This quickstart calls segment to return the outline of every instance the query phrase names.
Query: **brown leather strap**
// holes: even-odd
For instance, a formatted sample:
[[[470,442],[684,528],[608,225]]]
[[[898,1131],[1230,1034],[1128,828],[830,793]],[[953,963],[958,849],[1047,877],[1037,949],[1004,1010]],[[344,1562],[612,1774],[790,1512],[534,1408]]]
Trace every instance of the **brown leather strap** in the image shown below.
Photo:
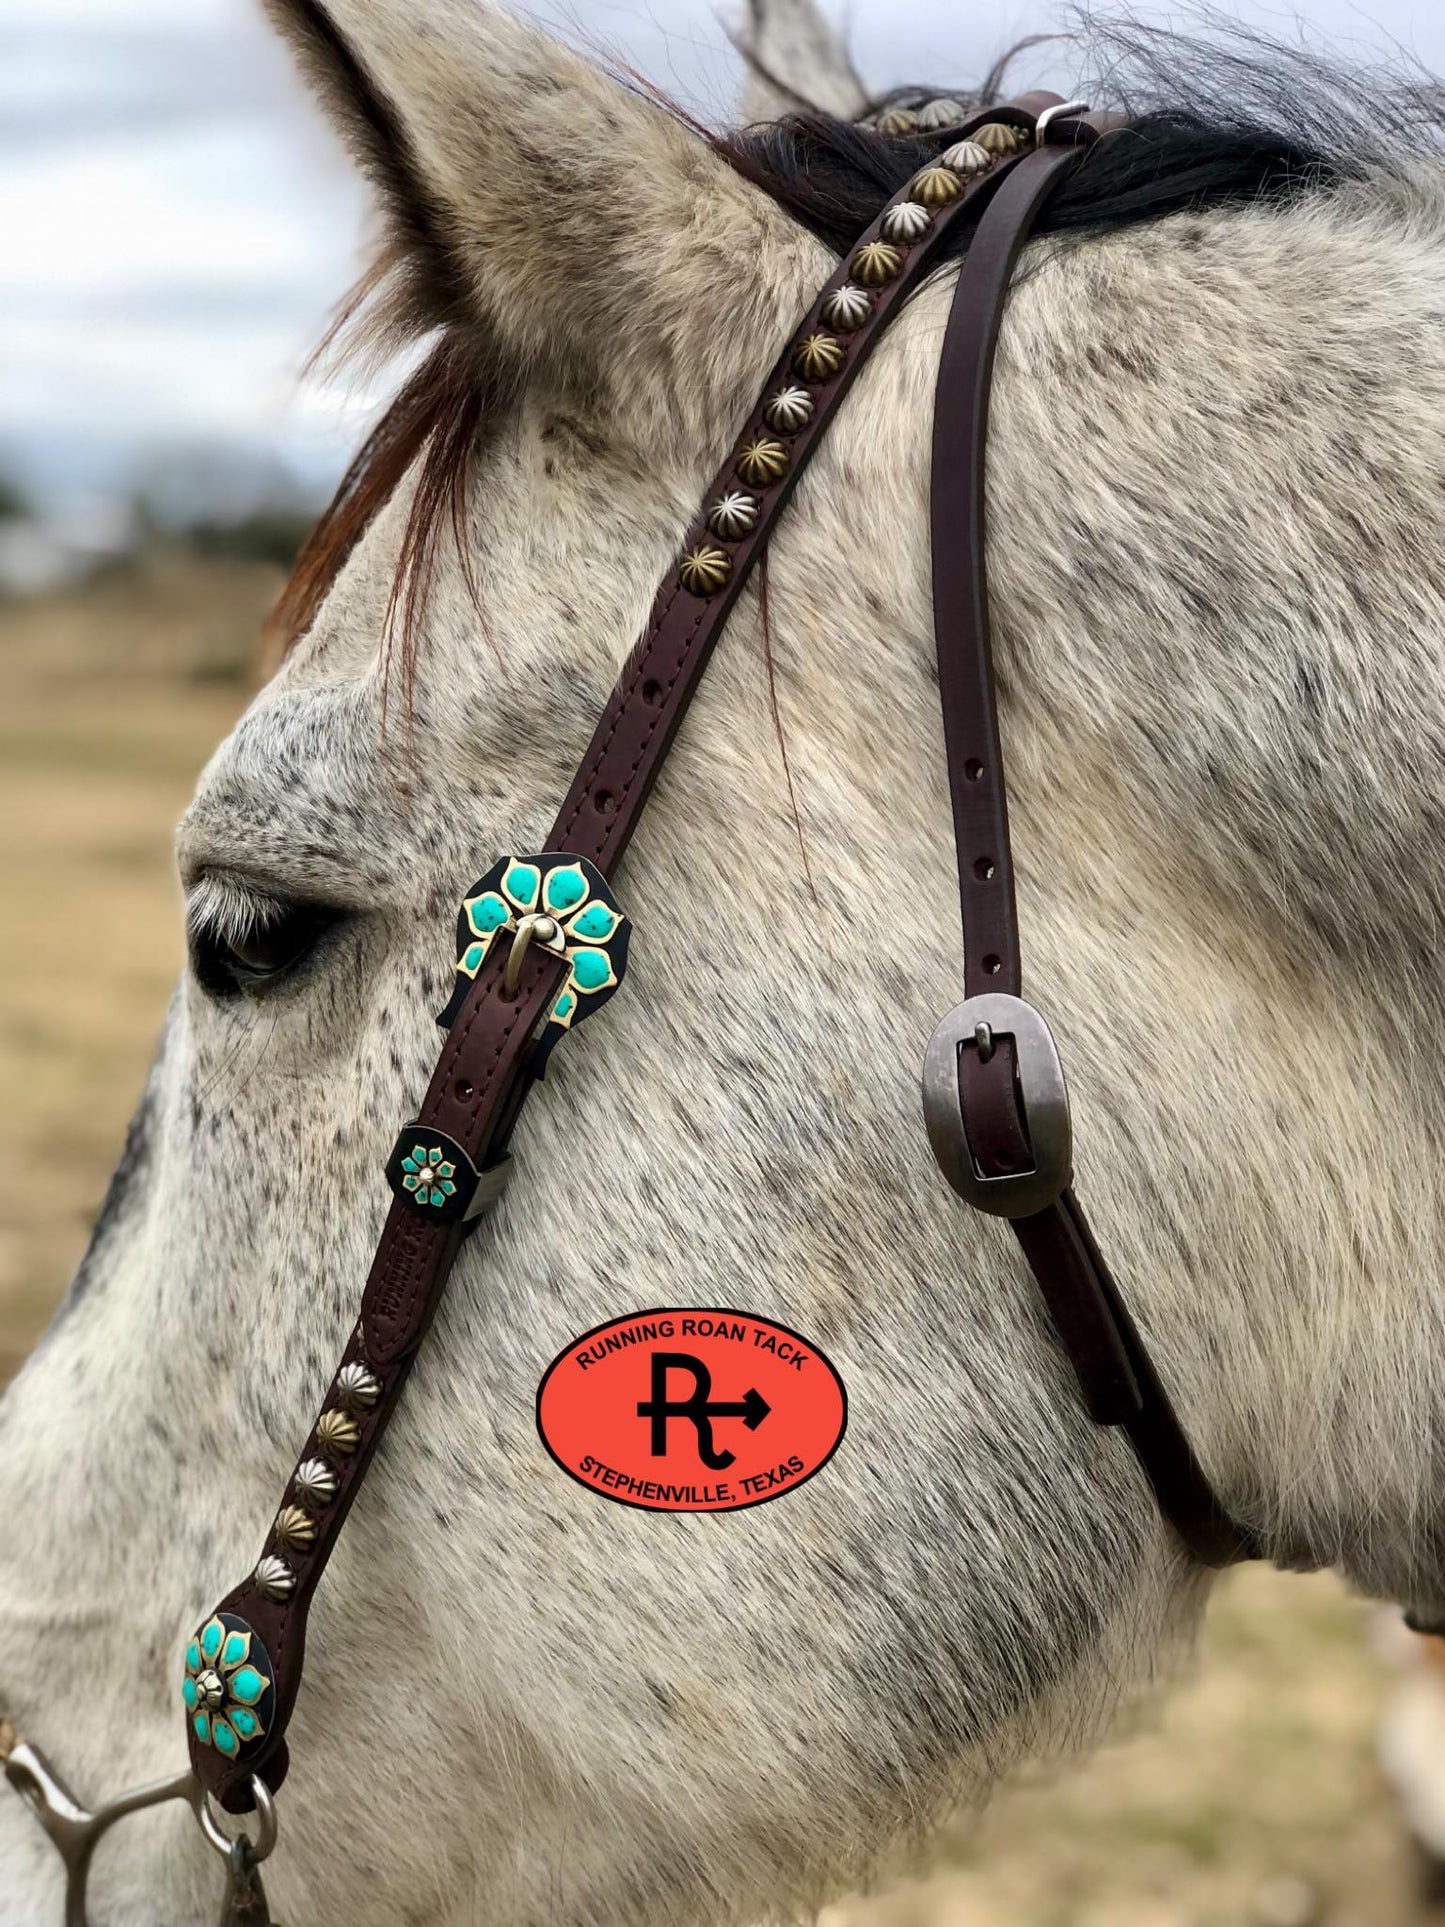
[[[1005,154],[948,200],[930,202],[925,230],[907,235],[888,219],[914,186],[899,193],[839,265],[774,368],[657,598],[649,625],[616,686],[545,848],[588,860],[607,874],[619,861],[728,615],[797,481],[873,344],[958,224],[976,217],[1021,157]],[[232,1615],[261,1638],[274,1676],[274,1698],[265,1702],[265,1733],[229,1760],[191,1734],[191,1757],[204,1784],[233,1812],[250,1808],[252,1775],[278,1787],[288,1767],[284,1733],[300,1685],[309,1603],[391,1414],[465,1235],[463,1226],[426,1222],[400,1195],[391,1206],[362,1297],[359,1319],[285,1494],[262,1557],[280,1565],[291,1590],[278,1599],[258,1568],[219,1604],[217,1614]],[[538,1029],[561,986],[562,960],[534,947],[522,968],[513,1001],[503,994],[504,950],[482,965],[451,1027],[415,1128],[445,1133],[480,1172],[496,1168],[532,1083]],[[1025,129],[1058,96],[1038,96],[1031,107],[1012,105],[975,114],[961,132],[995,119]],[[751,525],[739,528],[713,512],[723,495],[752,504]],[[305,1469],[317,1463],[337,1481],[331,1498],[318,1498]],[[852,318],[840,319],[830,296],[851,289]],[[790,410],[778,411],[781,390],[793,391]]]
[[[993,364],[1006,296],[1019,255],[1042,213],[1103,127],[1079,119],[1049,126],[1050,143],[1021,160],[990,201],[960,270],[941,357],[933,434],[932,533],[934,614],[965,943],[965,992],[970,999],[994,991],[1021,998],[1022,979],[1003,763],[994,686],[986,561],[986,449]],[[1216,1567],[1254,1554],[1247,1536],[1222,1510],[1165,1393],[1071,1189],[1066,1186],[1049,1206],[1011,1222],[1075,1370],[1091,1417],[1126,1429],[1166,1516],[1198,1559]],[[1014,1038],[962,1043],[957,1054],[959,1104],[973,1162],[986,1177],[1028,1171],[1035,1163]]]
[[[684,542],[684,553],[703,540],[714,542],[728,556],[729,574],[723,586],[705,602],[685,591],[675,569],[659,592],[647,631],[613,692],[545,848],[582,855],[610,874],[627,847],[648,793],[710,657],[711,650],[809,456],[817,445],[881,330],[904,303],[956,225],[977,215],[1021,157],[1005,157],[954,202],[933,212],[931,229],[913,244],[891,242],[905,257],[901,272],[873,294],[870,317],[852,334],[840,334],[824,319],[830,294],[845,284],[857,286],[853,268],[869,245],[882,241],[889,211],[911,191],[899,193],[859,240],[821,292],[776,366]],[[808,382],[814,410],[805,425],[785,438],[767,420],[768,402],[781,386],[799,382],[795,359],[799,342],[819,333],[836,339],[846,354],[835,376]],[[760,505],[756,527],[737,538],[715,534],[706,521],[709,506],[728,491],[745,491]],[[776,481],[763,487],[738,475],[738,455],[760,437],[787,441],[787,464]],[[1058,95],[1040,94],[973,115],[958,131],[960,137],[992,120],[1027,129],[1043,107],[1062,103]]]

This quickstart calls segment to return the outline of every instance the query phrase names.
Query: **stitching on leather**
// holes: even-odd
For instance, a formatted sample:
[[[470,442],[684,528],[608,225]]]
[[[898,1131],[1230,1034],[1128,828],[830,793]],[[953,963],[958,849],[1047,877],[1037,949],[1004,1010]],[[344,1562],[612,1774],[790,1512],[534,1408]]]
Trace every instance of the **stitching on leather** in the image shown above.
[[[576,785],[576,802],[554,832],[553,841],[563,845],[575,825],[593,782],[605,760],[613,738],[631,704],[633,695],[681,588],[681,581],[674,581],[672,588],[655,613],[642,646],[634,655],[632,672],[624,689],[614,694],[611,705],[613,711],[612,722],[602,743],[580,772]],[[687,636],[667,686],[669,696],[683,667],[682,658],[708,611],[704,604]],[[643,746],[644,751],[661,720],[661,707],[652,718]],[[631,790],[630,775],[618,805]],[[603,848],[611,838],[603,837]]]

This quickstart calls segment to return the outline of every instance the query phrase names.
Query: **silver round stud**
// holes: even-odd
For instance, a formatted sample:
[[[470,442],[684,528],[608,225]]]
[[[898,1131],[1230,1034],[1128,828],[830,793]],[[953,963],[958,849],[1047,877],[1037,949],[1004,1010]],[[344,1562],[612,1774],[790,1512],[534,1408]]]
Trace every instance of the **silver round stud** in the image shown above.
[[[274,1555],[268,1554],[259,1561],[254,1573],[254,1580],[257,1587],[266,1597],[274,1601],[283,1601],[291,1596],[295,1588],[295,1575],[285,1561]]]
[[[205,1669],[195,1676],[196,1707],[198,1711],[212,1712],[221,1706],[226,1696],[226,1688],[221,1676],[213,1669]]]
[[[712,505],[707,516],[708,525],[715,534],[726,539],[738,539],[752,531],[757,525],[759,517],[759,504],[753,496],[741,491],[729,491],[720,496]]]
[[[810,420],[814,410],[813,398],[805,388],[793,384],[776,392],[765,404],[764,416],[769,426],[782,433],[795,433]]]
[[[928,209],[915,201],[904,200],[888,210],[882,220],[881,231],[885,238],[895,243],[907,244],[916,241],[928,231],[933,218]]]
[[[988,150],[975,140],[967,139],[950,146],[939,158],[941,164],[952,169],[967,179],[989,170],[993,158]]]
[[[919,124],[917,114],[911,110],[903,108],[892,108],[878,115],[874,123],[877,131],[886,137],[900,137],[913,133]]]
[[[851,332],[862,326],[868,318],[872,305],[870,297],[864,289],[851,282],[844,284],[830,293],[824,302],[823,319],[831,326],[842,332]]]
[[[301,1504],[314,1511],[330,1503],[334,1499],[339,1488],[338,1476],[331,1466],[323,1460],[314,1458],[302,1463],[294,1476],[294,1494]]]
[[[952,98],[938,97],[926,104],[917,112],[917,126],[922,131],[936,132],[960,124],[968,118],[969,110],[961,101]]]
[[[336,1395],[339,1403],[350,1411],[368,1410],[377,1403],[381,1390],[379,1382],[367,1367],[359,1363],[351,1363],[343,1367],[337,1378]]]

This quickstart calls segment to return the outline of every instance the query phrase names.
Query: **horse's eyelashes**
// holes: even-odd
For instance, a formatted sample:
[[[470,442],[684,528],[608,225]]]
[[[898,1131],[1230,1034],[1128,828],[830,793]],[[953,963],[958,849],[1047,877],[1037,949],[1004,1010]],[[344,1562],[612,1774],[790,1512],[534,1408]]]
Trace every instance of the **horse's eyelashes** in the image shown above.
[[[334,906],[260,896],[236,879],[218,875],[202,877],[190,892],[187,905],[187,933],[192,968],[200,985],[215,997],[232,998],[248,991],[255,993],[287,975],[312,954],[319,940],[343,915]]]

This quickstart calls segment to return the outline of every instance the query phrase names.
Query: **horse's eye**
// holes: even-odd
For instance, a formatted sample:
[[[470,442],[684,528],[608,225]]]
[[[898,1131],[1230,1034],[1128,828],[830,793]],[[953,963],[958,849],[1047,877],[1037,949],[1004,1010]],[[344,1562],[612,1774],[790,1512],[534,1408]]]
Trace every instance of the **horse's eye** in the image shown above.
[[[311,903],[269,901],[248,905],[249,915],[244,924],[233,916],[208,914],[205,906],[193,905],[189,925],[189,940],[193,969],[202,986],[216,996],[233,997],[244,991],[259,991],[296,968],[312,953],[321,937],[338,921],[340,913],[334,908]]]

